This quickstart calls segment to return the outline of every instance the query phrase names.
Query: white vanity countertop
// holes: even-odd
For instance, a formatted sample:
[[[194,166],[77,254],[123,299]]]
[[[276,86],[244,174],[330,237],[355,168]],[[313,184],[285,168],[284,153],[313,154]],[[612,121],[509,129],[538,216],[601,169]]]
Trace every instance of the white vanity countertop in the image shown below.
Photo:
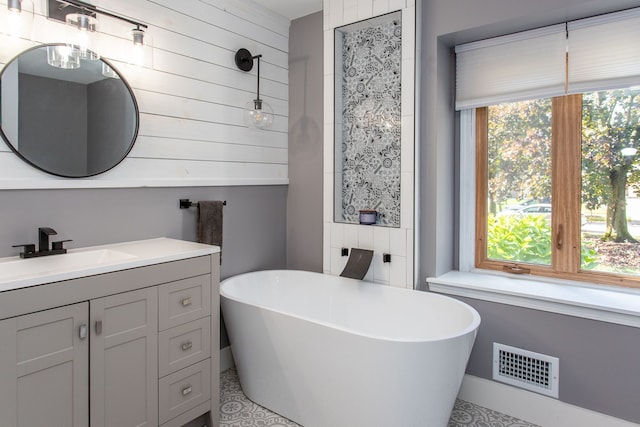
[[[15,290],[32,286],[123,270],[207,255],[220,252],[220,247],[168,238],[151,239],[68,250],[67,254],[55,255],[24,259],[17,257],[0,258],[0,292]]]

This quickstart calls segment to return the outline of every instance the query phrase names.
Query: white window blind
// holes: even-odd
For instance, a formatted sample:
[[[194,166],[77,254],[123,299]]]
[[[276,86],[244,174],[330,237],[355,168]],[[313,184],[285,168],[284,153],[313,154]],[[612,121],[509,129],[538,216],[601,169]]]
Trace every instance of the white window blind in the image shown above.
[[[563,24],[462,45],[456,46],[456,109],[474,108],[506,102],[625,87],[640,85],[640,8],[628,10],[570,22]]]
[[[568,43],[569,55],[568,78],[568,93],[577,93],[626,87],[640,84],[640,8],[631,10],[619,12],[571,22],[568,25],[569,32]]]
[[[550,97],[563,94],[565,90],[566,26],[562,24],[462,45],[456,46],[456,106],[458,110],[540,97]]]

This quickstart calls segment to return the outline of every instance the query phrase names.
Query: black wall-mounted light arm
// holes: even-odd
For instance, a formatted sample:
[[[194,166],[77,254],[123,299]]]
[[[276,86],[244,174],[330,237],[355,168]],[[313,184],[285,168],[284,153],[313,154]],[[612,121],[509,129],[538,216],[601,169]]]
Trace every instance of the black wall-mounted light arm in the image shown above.
[[[254,62],[257,58],[257,83],[256,98],[254,101],[256,109],[262,109],[262,100],[260,97],[260,59],[262,56],[261,54],[257,55],[252,55],[246,48],[240,48],[236,53],[235,58],[235,62],[238,68],[243,71],[247,72],[252,70]]]
[[[142,23],[130,19],[98,8],[90,4],[77,0],[48,0],[49,17],[61,21],[65,22],[65,16],[70,13],[83,13],[94,17],[97,14],[108,16],[131,24],[141,28],[148,28],[148,26]],[[66,10],[70,7],[75,9],[72,11]]]
[[[235,62],[237,67],[241,70],[247,72],[253,68],[254,60],[257,60],[257,84],[256,97],[253,101],[251,106],[246,107],[246,111],[245,120],[250,126],[260,128],[266,128],[270,126],[273,121],[273,111],[270,105],[263,101],[260,96],[260,60],[263,55],[252,55],[246,48],[240,48],[235,55]]]

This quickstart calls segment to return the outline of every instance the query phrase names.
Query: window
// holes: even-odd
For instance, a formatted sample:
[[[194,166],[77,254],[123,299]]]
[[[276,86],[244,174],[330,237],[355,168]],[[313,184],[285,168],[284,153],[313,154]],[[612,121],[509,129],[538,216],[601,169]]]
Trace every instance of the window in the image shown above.
[[[640,163],[637,156],[640,143],[640,50],[636,47],[640,33],[640,7],[456,46],[456,109],[476,113],[476,172],[475,265],[479,267],[601,283],[640,287],[640,205]],[[463,265],[471,254],[463,247]],[[460,235],[469,239],[473,234],[464,229]],[[469,129],[461,126],[461,135],[469,134]]]
[[[640,165],[638,151],[640,144],[640,87],[627,88],[497,104],[476,109],[476,267],[611,284],[640,287]]]

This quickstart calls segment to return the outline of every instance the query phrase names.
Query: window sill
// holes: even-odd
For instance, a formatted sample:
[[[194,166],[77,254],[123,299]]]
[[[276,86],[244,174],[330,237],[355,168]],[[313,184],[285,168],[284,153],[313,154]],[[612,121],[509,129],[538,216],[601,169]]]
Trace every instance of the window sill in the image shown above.
[[[609,286],[590,285],[582,283],[533,279],[529,276],[513,276],[500,273],[489,273],[485,271],[467,272],[452,271],[437,277],[426,279],[431,291],[455,296],[459,296],[528,308],[600,321],[640,328],[640,291],[636,290]]]

